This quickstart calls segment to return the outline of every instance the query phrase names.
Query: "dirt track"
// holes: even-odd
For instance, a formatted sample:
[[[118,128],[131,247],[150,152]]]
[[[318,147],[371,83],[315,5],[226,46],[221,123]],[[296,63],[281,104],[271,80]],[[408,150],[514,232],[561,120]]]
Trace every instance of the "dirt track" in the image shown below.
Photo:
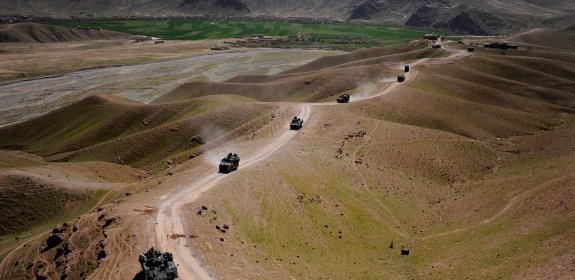
[[[234,174],[221,174],[214,170],[199,177],[202,179],[193,182],[175,191],[162,199],[159,204],[156,219],[158,225],[155,229],[156,243],[161,250],[173,252],[176,263],[180,263],[179,274],[182,279],[214,279],[210,273],[196,256],[188,238],[170,238],[175,234],[184,234],[189,237],[188,225],[182,212],[184,205],[193,202],[203,192],[209,189],[221,180]],[[297,135],[297,131],[287,130],[247,157],[241,159],[241,169],[246,168],[265,159],[284,146]],[[401,83],[394,82],[381,91],[381,86],[396,79],[390,78],[379,82],[376,86],[376,92],[353,98],[350,102],[356,102],[384,95],[397,88]],[[299,116],[306,122],[311,118],[312,106],[328,106],[337,104],[331,101],[330,103],[306,103],[301,105]],[[446,58],[438,59],[438,61],[447,61],[469,55],[464,51],[455,51],[452,55]],[[417,72],[413,70],[406,74],[406,80],[413,80],[416,76]],[[411,63],[412,67],[431,60],[428,59],[421,59]]]
[[[188,237],[187,224],[183,218],[182,207],[186,204],[195,200],[200,194],[213,186],[219,181],[234,174],[226,174],[216,173],[216,170],[210,170],[210,172],[203,175],[199,181],[196,181],[170,194],[166,197],[162,199],[158,207],[158,213],[156,219],[158,225],[155,229],[156,241],[160,249],[173,252],[176,263],[180,264],[178,273],[180,278],[185,279],[212,279],[211,275],[194,255],[193,249],[187,238],[179,239],[172,239],[168,236],[175,234],[184,234]],[[254,153],[241,159],[241,167],[246,168],[256,163],[265,159],[284,146],[293,138],[297,135],[297,131],[291,130],[287,130]],[[306,122],[311,116],[311,106],[307,105],[301,105],[301,109],[298,115]]]
[[[158,207],[158,213],[156,219],[158,225],[155,230],[157,244],[160,249],[172,252],[176,262],[180,264],[179,276],[183,279],[214,279],[210,273],[196,256],[188,238],[169,238],[174,234],[184,234],[189,237],[187,230],[188,226],[185,220],[182,211],[183,206],[194,201],[203,192],[214,186],[218,182],[228,176],[233,176],[233,174],[227,175],[214,172],[200,176],[200,180],[191,183],[187,186],[175,191],[162,199]],[[242,159],[240,168],[245,168],[265,159],[284,146],[296,135],[297,131],[287,130],[251,155]],[[364,95],[352,97],[351,102],[356,102],[384,95],[399,87],[401,83],[394,82],[396,78],[390,78],[377,82],[374,91]],[[337,104],[331,101],[330,103],[310,103],[302,104],[299,116],[306,122],[311,116],[312,106],[328,106]],[[452,55],[445,58],[435,60],[440,63],[468,55],[466,51],[453,51]],[[412,80],[417,76],[417,72],[413,70],[405,75],[407,81]],[[429,59],[420,59],[409,64],[413,66],[430,61]],[[387,86],[383,90],[381,86]],[[390,86],[388,82],[393,82]]]

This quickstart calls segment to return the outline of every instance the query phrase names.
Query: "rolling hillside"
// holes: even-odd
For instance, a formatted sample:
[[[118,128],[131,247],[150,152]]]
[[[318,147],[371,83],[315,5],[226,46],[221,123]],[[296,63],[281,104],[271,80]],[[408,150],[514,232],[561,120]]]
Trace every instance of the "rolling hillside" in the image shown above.
[[[49,234],[41,235],[13,251],[0,262],[0,278],[37,277],[56,278],[133,279],[139,271],[137,256],[152,246],[173,246],[176,258],[190,255],[190,245],[203,265],[218,279],[319,279],[497,279],[568,279],[573,273],[575,181],[575,57],[569,37],[556,43],[557,33],[541,29],[507,38],[520,44],[520,49],[503,51],[478,47],[471,54],[463,44],[447,43],[438,51],[419,41],[407,45],[365,50],[323,58],[275,75],[240,75],[220,83],[198,82],[184,84],[149,104],[99,94],[32,120],[0,128],[0,149],[21,151],[42,156],[44,164],[82,165],[92,161],[105,161],[103,170],[121,165],[127,174],[139,174],[132,167],[147,170],[150,174],[125,187],[132,190],[129,195],[115,197],[98,210],[84,214],[62,230],[62,243],[44,252],[40,250]],[[216,173],[219,157],[230,151],[239,153],[243,160],[238,171],[231,174]],[[0,153],[0,162],[4,168],[34,164],[33,159],[14,156],[14,151]],[[22,173],[18,176],[1,177],[0,182],[22,180],[31,187],[29,180],[55,188],[43,172],[24,180]],[[179,203],[185,227],[181,230],[165,221],[178,218],[171,201]],[[289,120],[297,114],[307,119],[300,131],[288,131]],[[405,83],[395,82],[406,63],[412,66]],[[341,93],[350,93],[352,102],[345,105],[332,102]],[[75,192],[69,195],[71,203],[85,199]],[[179,270],[186,273],[190,263],[179,261]],[[158,228],[165,225],[171,232],[158,236]],[[399,254],[403,247],[411,249],[409,257]],[[483,41],[468,42],[480,46]]]
[[[45,25],[32,23],[19,23],[17,24],[0,25],[0,43],[49,43],[73,41],[98,40],[121,39],[129,38],[130,35],[111,31],[91,30]]]

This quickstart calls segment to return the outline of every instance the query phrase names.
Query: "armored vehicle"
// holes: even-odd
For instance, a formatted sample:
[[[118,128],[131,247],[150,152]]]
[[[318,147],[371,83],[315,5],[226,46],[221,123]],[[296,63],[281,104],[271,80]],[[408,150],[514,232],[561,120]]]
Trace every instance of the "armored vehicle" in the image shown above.
[[[504,42],[493,42],[491,43],[485,43],[484,46],[486,48],[492,48],[505,50],[510,49],[518,49],[518,45],[510,43]]]
[[[397,77],[397,81],[400,82],[404,82],[405,80],[405,76],[403,75],[401,75]]]
[[[236,170],[239,166],[240,158],[237,154],[228,153],[228,155],[222,159],[219,165],[219,172],[222,173],[229,173]]]
[[[406,73],[410,71],[410,66],[409,65],[405,65],[404,68],[404,72],[406,72]]]
[[[155,250],[152,246],[149,251],[139,256],[139,261],[141,265],[142,271],[146,280],[170,280],[178,278],[177,268],[173,260],[173,256],[171,253],[167,252],[162,253],[162,252]]]
[[[295,117],[294,117],[291,122],[290,125],[290,129],[294,130],[298,130],[302,128],[303,124],[303,120],[301,118]]]
[[[434,41],[440,38],[439,37],[439,36],[435,34],[425,34],[423,37],[423,39],[431,40]]]
[[[344,94],[340,96],[337,99],[337,103],[348,103],[350,99],[350,96],[348,94]]]

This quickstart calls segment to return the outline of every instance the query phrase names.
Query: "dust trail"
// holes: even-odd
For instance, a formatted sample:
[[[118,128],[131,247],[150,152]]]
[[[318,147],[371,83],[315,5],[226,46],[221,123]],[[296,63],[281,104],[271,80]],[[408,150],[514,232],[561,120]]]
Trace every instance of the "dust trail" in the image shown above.
[[[217,170],[210,170],[210,172],[199,176],[201,179],[175,191],[164,198],[159,204],[156,219],[158,224],[155,228],[156,243],[156,247],[163,251],[170,251],[174,256],[175,262],[180,264],[178,272],[181,279],[214,279],[210,273],[200,262],[192,248],[187,228],[188,226],[183,214],[183,207],[187,204],[197,199],[200,194],[209,189],[222,179],[229,176],[234,176],[234,174],[225,174],[217,173]],[[287,130],[254,153],[241,159],[241,167],[245,168],[265,159],[290,142],[293,137],[297,135],[297,131]],[[311,107],[306,104],[302,104],[299,116],[305,121],[309,120],[311,113]],[[185,234],[187,238],[181,238],[171,239],[170,236],[174,234]],[[227,153],[223,153],[219,156],[221,157]]]
[[[188,226],[183,214],[183,207],[198,198],[200,194],[212,187],[222,179],[236,174],[221,174],[212,169],[209,173],[198,175],[200,179],[171,193],[160,201],[156,218],[157,224],[155,228],[155,234],[157,246],[160,250],[172,252],[176,263],[180,264],[178,273],[182,279],[213,279],[214,277],[196,256],[189,238]],[[286,145],[297,135],[297,131],[287,130],[248,156],[241,159],[241,167],[246,168],[267,158]],[[350,101],[355,102],[385,95],[402,84],[395,82],[379,92],[376,85],[365,84],[365,94],[359,94]],[[327,103],[302,103],[299,115],[306,123],[310,118],[312,113],[312,106],[329,106],[337,103],[329,102]],[[213,165],[217,164],[220,158],[230,151],[216,148],[212,152],[208,151],[204,160]],[[457,51],[446,58],[437,59],[443,61],[464,56],[464,52]],[[413,70],[405,74],[406,81],[413,80],[417,75],[417,71]],[[411,67],[430,60],[426,58],[410,62]],[[170,239],[171,234],[185,234],[186,238]],[[389,78],[378,81],[379,84],[393,82],[397,78]]]

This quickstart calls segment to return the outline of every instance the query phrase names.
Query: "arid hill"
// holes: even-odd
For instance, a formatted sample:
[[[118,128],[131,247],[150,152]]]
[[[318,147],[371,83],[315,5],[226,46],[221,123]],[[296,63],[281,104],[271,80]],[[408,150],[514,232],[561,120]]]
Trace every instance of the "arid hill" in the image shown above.
[[[97,30],[93,29],[86,29],[70,28],[33,23],[17,23],[15,24],[10,24],[0,25],[0,43],[49,43],[73,41],[94,40],[102,40],[126,38],[130,38],[130,35],[117,32]]]
[[[186,83],[148,105],[106,95],[97,95],[29,121],[0,128],[0,148],[10,151],[0,153],[0,166],[26,165],[33,161],[30,154],[41,155],[43,164],[79,166],[89,161],[105,161],[102,171],[121,164],[127,174],[138,174],[134,167],[149,171],[149,176],[122,187],[131,189],[128,195],[118,192],[101,206],[10,251],[0,263],[0,278],[50,278],[133,279],[139,271],[137,256],[152,246],[163,249],[170,245],[183,274],[192,268],[181,256],[190,257],[190,245],[203,265],[218,279],[304,279],[308,278],[359,279],[496,279],[568,279],[573,274],[575,182],[575,55],[568,43],[552,41],[560,36],[543,29],[505,39],[520,44],[519,50],[496,50],[479,47],[484,41],[467,42],[476,46],[475,52],[467,52],[467,46],[453,42],[436,51],[420,41],[405,46],[364,50],[320,59],[276,75],[241,75],[221,83]],[[242,158],[239,170],[231,174],[217,174],[217,162],[227,152],[238,152]],[[28,173],[12,171],[4,180],[20,180],[27,185],[45,184],[54,189],[44,172],[24,179]],[[289,120],[300,113],[308,116],[301,131],[288,131]],[[406,63],[412,66],[405,83],[395,82]],[[352,102],[344,105],[332,102],[341,93],[350,93]],[[184,220],[181,232],[167,221]],[[181,203],[181,216],[172,208],[171,201]],[[399,254],[402,248],[410,248],[409,256]],[[248,160],[261,154],[260,160]]]

